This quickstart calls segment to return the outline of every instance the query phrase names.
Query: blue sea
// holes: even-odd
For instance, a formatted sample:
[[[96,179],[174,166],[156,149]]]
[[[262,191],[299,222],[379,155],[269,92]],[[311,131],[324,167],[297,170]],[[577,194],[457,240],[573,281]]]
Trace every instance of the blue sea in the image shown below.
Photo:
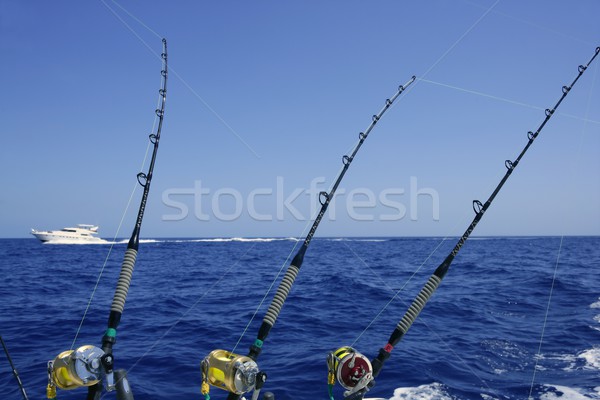
[[[468,239],[439,288],[403,340],[395,348],[368,396],[390,399],[528,399],[575,399],[600,399],[600,237],[478,237]],[[202,399],[200,361],[213,349],[228,349],[244,355],[254,339],[290,256],[299,242],[293,238],[234,239],[143,239],[114,350],[116,368],[126,368],[136,400],[167,399]],[[258,364],[269,375],[264,390],[273,392],[278,400],[327,399],[326,353],[344,345],[351,345],[371,359],[377,354],[421,287],[456,242],[456,238],[314,238],[297,279],[280,316],[265,343]],[[98,285],[74,346],[100,345],[126,245],[123,241],[107,245],[42,244],[34,239],[4,239],[0,241],[0,330],[30,399],[45,399],[46,363],[61,352],[70,349],[94,288]],[[0,354],[0,395],[3,400],[22,398],[4,353]],[[87,389],[58,392],[58,399],[84,399]],[[226,399],[225,392],[212,388],[211,399]],[[336,386],[336,399],[342,399],[342,389]],[[115,398],[112,392],[103,398]]]

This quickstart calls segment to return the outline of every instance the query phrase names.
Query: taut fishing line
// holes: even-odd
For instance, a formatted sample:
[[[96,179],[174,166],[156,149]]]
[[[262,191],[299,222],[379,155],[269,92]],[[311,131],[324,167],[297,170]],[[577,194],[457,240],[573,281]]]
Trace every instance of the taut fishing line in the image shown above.
[[[543,111],[546,108],[538,106],[520,102],[513,100],[477,91],[439,82],[434,81],[427,79],[419,78],[418,81],[420,81],[431,84],[451,89],[487,98],[516,105]],[[578,116],[562,112],[557,114],[559,115],[568,117],[588,123],[600,124],[600,121],[592,120],[587,118],[587,116],[583,118]]]
[[[100,0],[103,4],[122,24],[126,26],[131,33],[143,44],[146,48],[158,58],[160,58],[160,55],[154,51],[154,50],[132,27],[116,12],[104,1],[106,0]],[[112,2],[119,6],[123,10],[129,15],[133,18],[139,23],[160,39],[163,38],[158,34],[153,30],[148,27],[148,26],[138,19],[134,17],[127,11],[123,7],[119,5],[113,0]]]
[[[515,16],[498,10],[494,10],[493,13],[512,19],[515,21],[525,24],[540,30],[556,34],[565,38],[587,45],[593,46],[594,43],[565,33],[530,21]],[[462,0],[465,2],[472,5],[480,8],[484,8],[482,5],[472,1],[466,0]]]
[[[152,29],[146,24],[114,0],[111,0],[113,4],[120,8],[124,12],[131,18],[133,19],[153,34],[159,39],[162,39],[162,36]],[[139,39],[143,41],[127,23],[113,10],[106,4],[105,0],[101,0],[104,5],[124,24],[129,28],[132,33]]]
[[[431,66],[427,71],[420,76],[423,78],[427,76],[453,49],[483,20],[495,7],[501,0],[497,0],[467,29],[439,58],[431,65]]]
[[[528,399],[532,400],[532,396],[535,382],[536,375],[538,370],[538,365],[542,357],[542,348],[544,341],[545,335],[552,298],[561,255],[563,246],[564,236],[563,234],[560,239],[553,275],[549,291],[547,304],[541,331],[537,353],[535,357],[535,363],[532,374],[531,382]],[[575,169],[577,162],[581,160],[580,156],[582,147],[583,137],[585,135],[588,119],[587,120],[591,107],[591,101],[593,90],[595,86],[598,68],[598,64],[596,64],[594,68],[594,72],[592,80],[592,84],[589,92],[585,114],[585,118],[582,119],[583,123],[576,155],[575,158],[575,163],[571,163],[572,170]]]
[[[439,58],[421,75],[420,74],[420,78],[417,78],[417,82],[409,88],[407,88],[408,91],[412,90],[418,85],[419,81],[425,81],[425,77],[446,57],[450,54],[455,47],[485,18],[496,6],[501,0],[497,0],[468,28]]]
[[[552,278],[548,300],[545,312],[543,324],[537,352],[535,359],[536,359],[533,371],[530,389],[528,398],[532,400],[532,395],[534,386],[536,373],[538,368],[538,364],[541,357],[542,346],[544,339],[545,331],[547,324],[555,283],[562,249],[564,236],[561,236],[558,250],[556,260],[553,276]]]
[[[578,156],[575,158],[575,163],[570,164],[573,172],[570,174],[575,175],[577,164],[581,162],[581,158],[579,156],[581,154],[583,142],[583,139],[586,134],[587,127],[587,123],[596,123],[600,124],[600,122],[594,121],[588,118],[591,110],[592,98],[596,85],[599,67],[597,63],[594,67],[594,72],[592,76],[592,82],[588,96],[586,110],[584,116],[581,120],[583,124],[579,138],[579,143],[577,151]]]
[[[178,73],[175,69],[171,67],[170,72],[203,104],[236,138],[255,156],[259,159],[261,158],[259,154],[243,139],[241,135],[237,133],[235,129],[228,124],[223,117],[206,102]],[[159,59],[159,55],[153,51],[150,45],[142,38],[137,33],[129,24],[125,21],[103,0],[100,1],[114,14],[116,18],[126,26],[134,35],[141,42]],[[128,15],[152,33],[160,38],[160,36],[146,24],[128,11],[114,0],[110,0]]]

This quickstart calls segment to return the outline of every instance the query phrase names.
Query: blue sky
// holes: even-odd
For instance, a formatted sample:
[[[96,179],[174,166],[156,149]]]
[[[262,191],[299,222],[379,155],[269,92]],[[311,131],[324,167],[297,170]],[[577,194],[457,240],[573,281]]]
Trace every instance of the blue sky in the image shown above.
[[[130,234],[142,191],[138,188],[126,213],[126,207],[142,164],[158,98],[161,36],[168,39],[170,70],[166,114],[152,188],[142,230],[142,237],[301,236],[315,207],[314,193],[328,189],[341,167],[341,156],[349,153],[375,113],[412,74],[419,78],[396,102],[367,139],[343,181],[333,215],[322,221],[318,236],[460,236],[473,216],[472,199],[485,200],[505,173],[504,160],[516,158],[526,142],[527,131],[536,129],[560,96],[562,87],[575,79],[578,65],[586,63],[600,44],[599,1],[447,1],[213,2],[13,1],[0,2],[0,70],[3,82],[0,160],[0,237],[27,237],[30,228],[57,229],[78,223],[99,224],[103,237],[113,237],[125,212],[119,238]],[[600,227],[600,60],[596,60],[570,93],[523,160],[474,233],[481,235],[599,235]]]

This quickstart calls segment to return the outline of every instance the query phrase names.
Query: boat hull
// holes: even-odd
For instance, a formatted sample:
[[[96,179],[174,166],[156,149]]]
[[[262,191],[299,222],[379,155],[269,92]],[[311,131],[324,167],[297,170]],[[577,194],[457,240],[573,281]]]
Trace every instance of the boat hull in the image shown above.
[[[64,241],[86,243],[107,243],[107,241],[103,239],[95,237],[87,237],[83,238],[70,235],[64,235],[56,234],[48,232],[32,232],[32,235],[38,239],[43,242],[55,242]]]
[[[49,231],[39,231],[32,229],[31,234],[39,240],[45,243],[70,243],[77,244],[108,243],[107,241],[96,236],[98,227],[89,225],[78,225],[78,228],[65,228],[61,230]]]

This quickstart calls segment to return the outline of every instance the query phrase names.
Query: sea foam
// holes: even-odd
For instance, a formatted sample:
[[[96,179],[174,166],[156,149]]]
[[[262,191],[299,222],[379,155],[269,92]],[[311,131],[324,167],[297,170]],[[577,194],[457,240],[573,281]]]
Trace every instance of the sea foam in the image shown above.
[[[404,399],[417,400],[454,400],[455,398],[451,397],[445,390],[442,384],[435,382],[433,383],[416,387],[402,387],[394,389],[394,395],[389,400],[400,400]]]

